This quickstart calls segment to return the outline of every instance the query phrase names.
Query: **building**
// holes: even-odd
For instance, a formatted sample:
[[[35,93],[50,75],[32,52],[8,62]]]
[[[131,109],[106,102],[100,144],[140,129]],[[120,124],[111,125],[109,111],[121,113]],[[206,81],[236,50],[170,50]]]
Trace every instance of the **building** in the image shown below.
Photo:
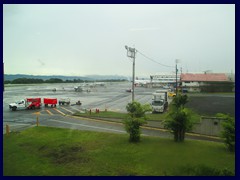
[[[174,73],[159,73],[155,75],[150,75],[150,78],[152,87],[167,87],[171,88],[175,87],[176,83],[176,74]],[[180,74],[178,74],[177,76],[177,80],[180,84]]]
[[[234,87],[234,83],[231,81],[229,79],[226,74],[222,73],[209,73],[211,74],[206,73],[202,74],[197,74],[187,73],[185,74],[181,74],[180,78],[182,90],[189,92],[232,92]]]

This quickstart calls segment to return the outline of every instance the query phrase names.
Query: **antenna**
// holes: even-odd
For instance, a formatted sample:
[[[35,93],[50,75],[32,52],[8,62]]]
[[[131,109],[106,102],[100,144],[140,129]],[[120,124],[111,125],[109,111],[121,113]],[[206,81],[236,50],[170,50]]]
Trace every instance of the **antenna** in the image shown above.
[[[203,71],[204,73],[205,74],[212,72],[212,70],[207,70]]]

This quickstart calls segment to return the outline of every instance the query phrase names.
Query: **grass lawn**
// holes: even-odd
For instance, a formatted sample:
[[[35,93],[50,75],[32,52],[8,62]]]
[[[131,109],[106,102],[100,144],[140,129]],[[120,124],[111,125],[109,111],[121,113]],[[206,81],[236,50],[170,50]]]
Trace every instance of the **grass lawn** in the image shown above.
[[[84,113],[80,113],[78,112],[73,115],[77,116],[93,118],[113,118],[122,119],[126,118],[127,114],[127,113],[118,112],[106,111],[100,111],[100,113],[98,113],[92,112],[91,114],[88,112]],[[158,113],[152,114],[154,113],[146,113],[147,121],[162,121],[167,119],[167,112],[163,113]],[[193,122],[197,122],[199,121],[201,116],[198,114],[194,112],[192,112],[192,118]]]
[[[139,175],[160,175],[217,175],[213,172],[224,172],[221,170],[234,173],[235,167],[235,154],[227,152],[224,144],[213,142],[187,140],[182,143],[175,143],[172,139],[168,139],[153,137],[141,137],[141,143],[128,143],[128,134],[116,134],[56,128],[44,127],[34,127],[18,133],[12,133],[3,136],[3,173],[5,176],[12,175],[51,175],[55,176],[72,175],[102,176]]]

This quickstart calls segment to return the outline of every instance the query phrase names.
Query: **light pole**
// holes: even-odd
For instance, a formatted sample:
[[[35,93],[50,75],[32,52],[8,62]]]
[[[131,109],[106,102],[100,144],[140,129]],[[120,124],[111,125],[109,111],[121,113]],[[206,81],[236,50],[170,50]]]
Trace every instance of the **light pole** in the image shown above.
[[[134,94],[135,80],[135,56],[136,52],[135,48],[130,48],[132,47],[125,46],[125,47],[127,51],[127,56],[133,59],[133,70],[132,85],[132,103],[134,100]]]
[[[180,61],[177,59],[175,60],[176,64],[176,97],[178,93],[177,80],[177,74],[178,70],[177,67],[177,63]]]

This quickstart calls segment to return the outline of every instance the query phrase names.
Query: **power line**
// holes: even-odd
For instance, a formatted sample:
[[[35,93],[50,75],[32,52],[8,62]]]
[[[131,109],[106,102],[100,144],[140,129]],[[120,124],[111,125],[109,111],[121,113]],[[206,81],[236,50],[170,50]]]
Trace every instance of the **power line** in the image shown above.
[[[150,58],[139,51],[137,49],[137,52],[146,58],[152,61],[153,62],[154,62],[162,66],[168,67],[172,67],[171,68],[175,66],[173,66],[165,65],[154,60],[155,59]]]

